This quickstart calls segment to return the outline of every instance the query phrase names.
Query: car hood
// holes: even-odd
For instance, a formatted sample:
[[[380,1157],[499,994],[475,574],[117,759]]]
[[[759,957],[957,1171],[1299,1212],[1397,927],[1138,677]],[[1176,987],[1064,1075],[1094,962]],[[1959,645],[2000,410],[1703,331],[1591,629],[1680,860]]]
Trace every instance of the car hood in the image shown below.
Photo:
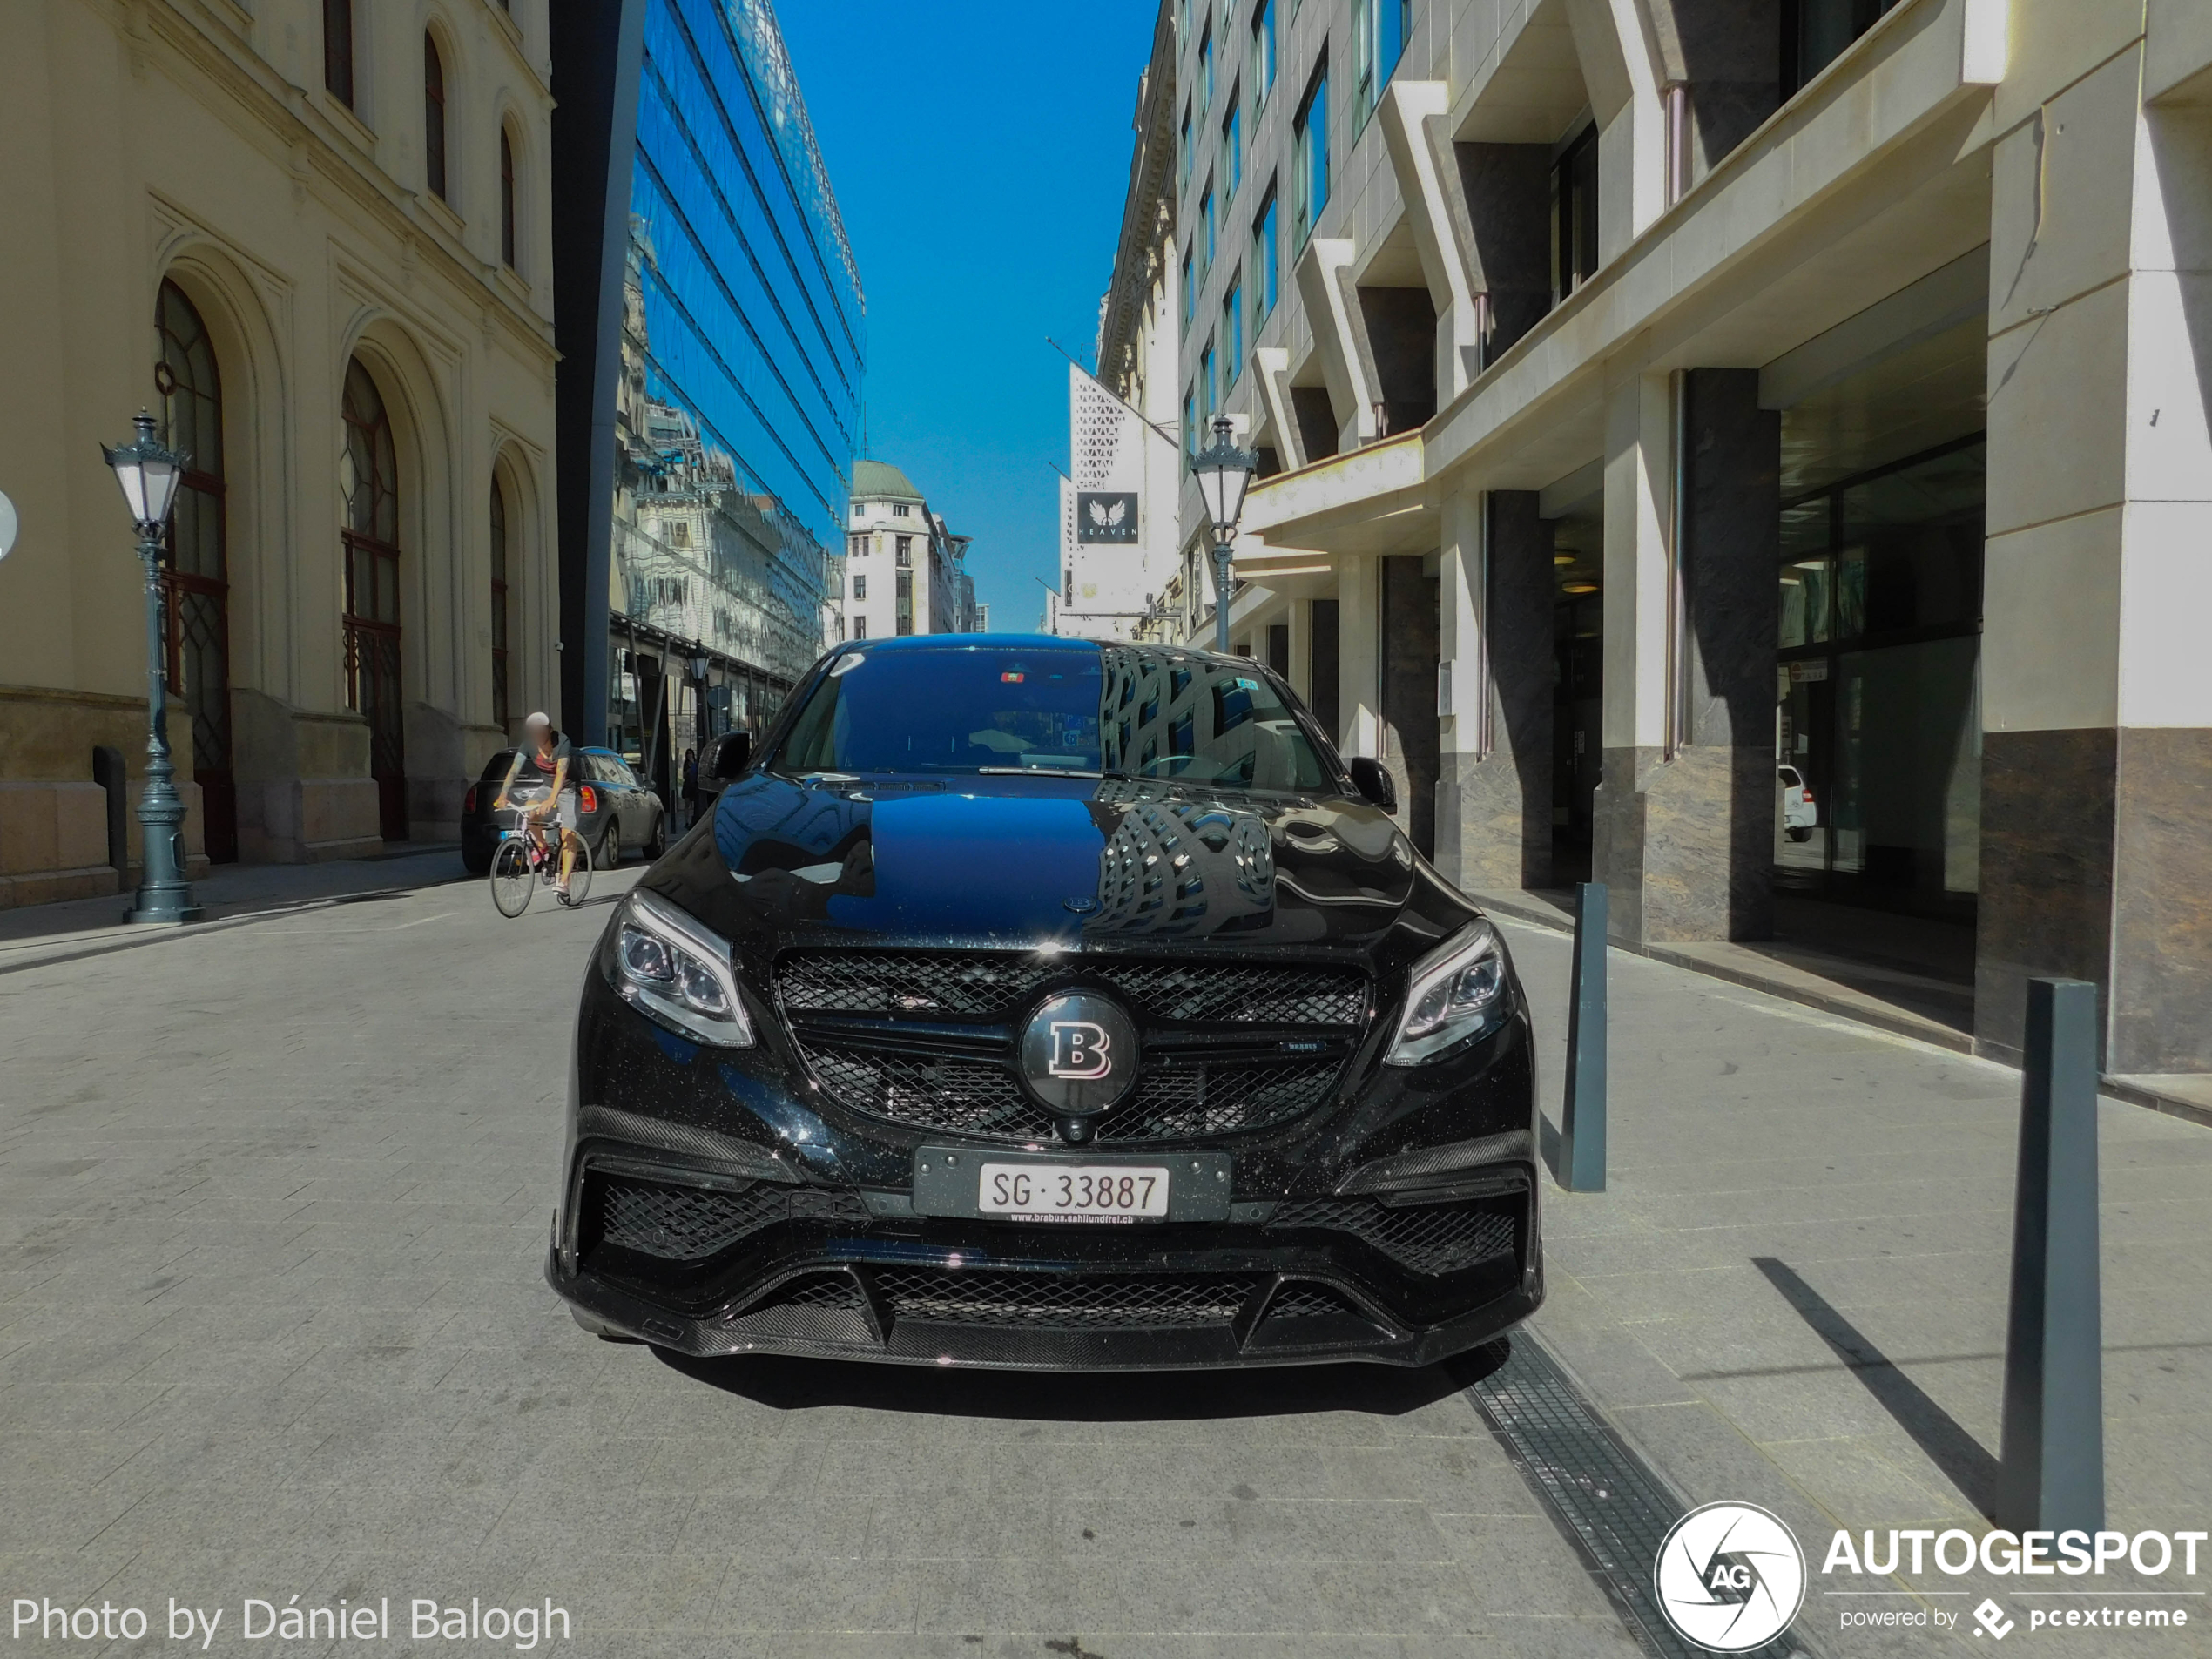
[[[759,947],[839,942],[972,948],[1122,948],[1170,941],[1242,947],[1364,948],[1398,930],[1432,941],[1463,924],[1474,910],[1419,857],[1392,820],[1372,805],[1345,797],[1224,792],[1181,784],[994,776],[939,779],[793,778],[754,772],[725,789],[712,814],[648,879],[648,883],[730,937]]]

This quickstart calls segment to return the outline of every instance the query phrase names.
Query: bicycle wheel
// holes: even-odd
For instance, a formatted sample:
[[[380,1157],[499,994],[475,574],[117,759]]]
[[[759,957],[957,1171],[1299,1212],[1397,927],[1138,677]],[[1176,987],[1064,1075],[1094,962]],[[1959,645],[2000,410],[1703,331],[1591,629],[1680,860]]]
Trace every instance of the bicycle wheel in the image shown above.
[[[502,916],[511,919],[520,916],[528,907],[537,878],[531,869],[524,843],[518,839],[503,840],[493,856],[489,879],[494,904]]]
[[[593,865],[589,841],[580,834],[572,834],[574,859],[568,883],[569,892],[561,901],[570,907],[583,904],[589,896],[593,872]]]

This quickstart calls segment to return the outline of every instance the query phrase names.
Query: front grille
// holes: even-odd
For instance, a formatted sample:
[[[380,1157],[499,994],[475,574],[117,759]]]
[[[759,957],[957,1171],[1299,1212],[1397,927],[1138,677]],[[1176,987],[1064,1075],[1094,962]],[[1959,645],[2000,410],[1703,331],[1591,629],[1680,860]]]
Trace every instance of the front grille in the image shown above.
[[[802,1049],[826,1088],[848,1107],[868,1115],[930,1130],[1022,1143],[1051,1139],[1055,1133],[1053,1117],[1030,1098],[1012,1070],[993,1062],[916,1055],[856,1047],[836,1047],[801,1039]],[[1098,1120],[1095,1137],[1101,1143],[1190,1138],[1271,1128],[1305,1115],[1329,1098],[1341,1062],[1332,1058],[1290,1061],[1214,1061],[1179,1067],[1148,1066],[1130,1099]]]
[[[1082,980],[1109,988],[1151,1019],[1177,1022],[1353,1028],[1362,1023],[1367,981],[1358,969],[1288,964],[1274,966],[1226,963],[1095,961],[1086,957],[1042,957],[1022,953],[807,951],[789,954],[778,964],[777,986],[786,1008],[799,1012],[931,1015],[969,1018],[1008,1015],[1054,981]]]
[[[1280,1204],[1268,1224],[1271,1231],[1326,1231],[1352,1235],[1414,1272],[1430,1276],[1454,1272],[1513,1252],[1517,1226],[1512,1214],[1480,1203],[1392,1208],[1374,1199],[1291,1199]]]
[[[974,1136],[1022,1141],[1050,1137],[1054,1119],[1022,1092],[1017,1080],[1002,1067],[988,1062],[923,1057],[873,1050],[838,1049],[809,1046],[806,1052],[824,1085],[847,1105],[870,1115],[925,1128]]]
[[[765,1227],[792,1219],[863,1222],[869,1213],[858,1194],[763,1184],[735,1192],[602,1177],[595,1178],[599,1242],[668,1260],[693,1263],[712,1257]]]
[[[897,1318],[945,1323],[1028,1327],[1115,1328],[1222,1325],[1233,1318],[1254,1288],[1251,1278],[1135,1276],[1112,1277],[884,1269],[877,1272],[876,1285]]]
[[[1284,1286],[1267,1305],[1268,1318],[1298,1319],[1341,1316],[1349,1314],[1364,1318],[1367,1318],[1328,1286],[1308,1281],[1296,1281]]]

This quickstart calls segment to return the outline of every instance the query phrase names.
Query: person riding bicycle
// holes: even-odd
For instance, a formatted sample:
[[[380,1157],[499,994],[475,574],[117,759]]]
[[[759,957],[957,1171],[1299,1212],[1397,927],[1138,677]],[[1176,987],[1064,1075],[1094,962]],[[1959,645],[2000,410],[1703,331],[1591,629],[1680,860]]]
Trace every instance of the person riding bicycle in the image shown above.
[[[525,746],[517,752],[493,807],[495,811],[507,810],[509,792],[526,765],[532,770],[532,781],[547,786],[544,794],[522,809],[525,821],[540,821],[556,813],[561,834],[558,890],[563,898],[567,897],[578,838],[579,814],[577,792],[570,775],[574,756],[570,740],[552,727],[550,718],[544,712],[533,712],[525,718]]]

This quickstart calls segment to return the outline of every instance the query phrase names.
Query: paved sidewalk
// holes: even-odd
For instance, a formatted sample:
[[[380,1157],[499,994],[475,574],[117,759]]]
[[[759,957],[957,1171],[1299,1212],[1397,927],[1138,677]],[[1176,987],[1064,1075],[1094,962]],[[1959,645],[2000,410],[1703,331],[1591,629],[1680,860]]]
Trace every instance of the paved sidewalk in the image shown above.
[[[1546,1194],[1549,1298],[1535,1328],[1620,1426],[1692,1500],[1743,1499],[1789,1519],[1818,1565],[1835,1528],[1988,1527],[1997,1452],[2020,1076],[1616,949],[1611,954],[1611,1174],[1604,1194]],[[2212,1514],[2212,1130],[2109,1101],[2101,1119],[2108,1526],[2129,1531],[2204,1528]],[[1563,1062],[1568,941],[1555,932],[1503,923],[1538,1014],[1546,1109],[1554,1125]],[[2074,1651],[2212,1653],[2212,1609],[2202,1597],[2121,1603],[2194,1608],[2190,1631],[2037,1633]],[[1909,1597],[1824,1603],[1817,1578],[1802,1628],[1826,1652],[1927,1652],[1927,1633],[1873,1640],[1838,1633],[1843,1606],[1921,1606]],[[1916,1590],[1951,1611],[1994,1593],[2025,1627],[2028,1609],[2074,1604],[2022,1594],[2020,1579],[1952,1581],[1932,1573],[1863,1584]],[[2107,1575],[2087,1588],[2139,1591],[2134,1579]],[[2200,1591],[2212,1582],[2212,1549],[2197,1580],[2163,1580]]]
[[[347,898],[470,880],[455,844],[391,843],[385,853],[371,858],[288,865],[217,865],[194,884],[195,896],[206,913],[201,921],[180,927],[138,926],[122,920],[132,900],[130,893],[0,910],[0,973],[29,963],[110,951],[116,948],[169,940],[272,911],[314,907]]]

